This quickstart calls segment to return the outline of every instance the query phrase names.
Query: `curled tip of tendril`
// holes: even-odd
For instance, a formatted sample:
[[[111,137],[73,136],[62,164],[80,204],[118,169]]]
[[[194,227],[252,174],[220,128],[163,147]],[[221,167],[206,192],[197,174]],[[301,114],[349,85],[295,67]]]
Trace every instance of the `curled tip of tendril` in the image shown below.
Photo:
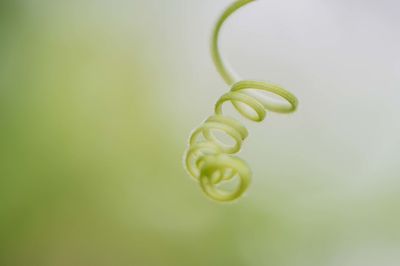
[[[223,114],[223,105],[229,101],[237,111],[244,117],[255,122],[263,121],[268,111],[280,113],[290,113],[296,110],[298,102],[295,96],[278,85],[271,84],[264,82],[249,80],[239,80],[226,66],[218,49],[218,39],[220,30],[225,20],[238,9],[256,0],[238,0],[226,9],[217,22],[213,33],[211,51],[212,57],[218,71],[227,84],[231,86],[230,91],[220,97],[215,106],[215,114],[206,119],[198,128],[193,131],[189,139],[189,145],[184,158],[186,171],[199,183],[204,193],[211,199],[222,202],[237,200],[248,188],[251,177],[251,171],[246,162],[233,155],[240,151],[243,142],[248,134],[247,129],[238,121]],[[272,93],[274,98],[269,97]]]

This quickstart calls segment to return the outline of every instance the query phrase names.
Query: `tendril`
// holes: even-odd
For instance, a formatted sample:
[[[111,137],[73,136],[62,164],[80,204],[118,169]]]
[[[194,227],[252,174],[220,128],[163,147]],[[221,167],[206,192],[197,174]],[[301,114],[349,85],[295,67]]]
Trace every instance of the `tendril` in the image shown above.
[[[221,76],[231,88],[229,92],[221,96],[215,105],[214,115],[210,116],[196,129],[192,133],[189,139],[189,145],[185,155],[185,167],[189,175],[193,177],[199,184],[204,193],[210,198],[217,201],[232,201],[239,198],[248,188],[252,173],[246,162],[233,155],[240,151],[243,142],[248,134],[247,129],[237,120],[223,114],[223,107],[226,102],[230,102],[237,111],[244,117],[255,122],[263,121],[268,111],[279,113],[290,113],[296,110],[298,102],[295,96],[278,85],[257,81],[240,79],[227,67],[220,53],[218,44],[220,31],[226,19],[239,9],[256,0],[238,0],[226,9],[222,14],[216,24],[213,32],[211,46],[211,54],[215,65]],[[275,98],[267,97],[266,94],[273,94]]]

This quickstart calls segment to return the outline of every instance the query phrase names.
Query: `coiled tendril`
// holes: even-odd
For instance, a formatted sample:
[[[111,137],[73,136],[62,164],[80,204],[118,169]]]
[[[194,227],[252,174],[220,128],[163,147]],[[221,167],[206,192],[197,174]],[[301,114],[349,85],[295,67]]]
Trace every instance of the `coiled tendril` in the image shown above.
[[[227,84],[231,87],[230,91],[222,96],[217,102],[215,106],[214,114],[204,121],[202,125],[193,131],[189,140],[189,146],[185,154],[185,167],[187,171],[200,185],[205,194],[212,199],[218,201],[231,201],[240,197],[246,190],[250,182],[251,172],[247,164],[241,159],[233,155],[239,151],[244,140],[248,134],[247,129],[238,121],[223,114],[223,104],[229,101],[242,116],[256,122],[262,122],[266,115],[266,111],[281,113],[290,113],[296,110],[298,102],[294,95],[279,86],[263,82],[236,78],[226,66],[219,51],[218,42],[220,30],[224,22],[230,15],[243,6],[256,0],[238,0],[226,9],[217,22],[213,32],[211,47],[212,57],[218,71]],[[265,92],[280,97],[279,101],[266,97]],[[231,143],[226,143],[226,139],[216,133],[221,132],[231,139]],[[224,182],[232,182],[231,187],[223,187]]]

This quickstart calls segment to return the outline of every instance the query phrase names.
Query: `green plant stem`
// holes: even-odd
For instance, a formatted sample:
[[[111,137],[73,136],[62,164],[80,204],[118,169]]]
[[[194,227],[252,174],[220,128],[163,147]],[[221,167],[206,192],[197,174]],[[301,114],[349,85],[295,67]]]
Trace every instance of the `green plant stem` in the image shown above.
[[[229,17],[236,11],[242,7],[256,0],[240,0],[235,2],[225,10],[216,23],[213,32],[212,36],[211,49],[211,54],[215,65],[218,71],[227,84],[231,85],[236,82],[238,78],[235,78],[235,74],[231,71],[228,68],[221,55],[219,48],[219,37],[221,29],[224,23],[227,19]]]

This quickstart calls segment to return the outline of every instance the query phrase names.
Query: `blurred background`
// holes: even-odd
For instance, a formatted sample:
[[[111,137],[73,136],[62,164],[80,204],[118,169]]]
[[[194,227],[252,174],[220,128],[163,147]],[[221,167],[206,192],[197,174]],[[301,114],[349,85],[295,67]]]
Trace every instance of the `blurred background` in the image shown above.
[[[252,166],[253,180],[247,195],[233,204],[218,204],[207,199],[182,169],[182,157],[190,131],[212,113],[214,103],[228,88],[216,72],[209,55],[209,40],[213,24],[220,13],[231,1],[145,0],[69,0],[1,0],[0,5],[0,265],[9,266],[165,265],[294,266],[394,266],[400,265],[400,100],[399,3],[394,0],[263,0],[246,6],[227,22],[221,37],[222,51],[242,77],[265,80],[280,84],[297,95],[300,101],[299,111],[291,115],[270,114],[264,123],[256,124],[244,121],[250,133],[240,156]]]

